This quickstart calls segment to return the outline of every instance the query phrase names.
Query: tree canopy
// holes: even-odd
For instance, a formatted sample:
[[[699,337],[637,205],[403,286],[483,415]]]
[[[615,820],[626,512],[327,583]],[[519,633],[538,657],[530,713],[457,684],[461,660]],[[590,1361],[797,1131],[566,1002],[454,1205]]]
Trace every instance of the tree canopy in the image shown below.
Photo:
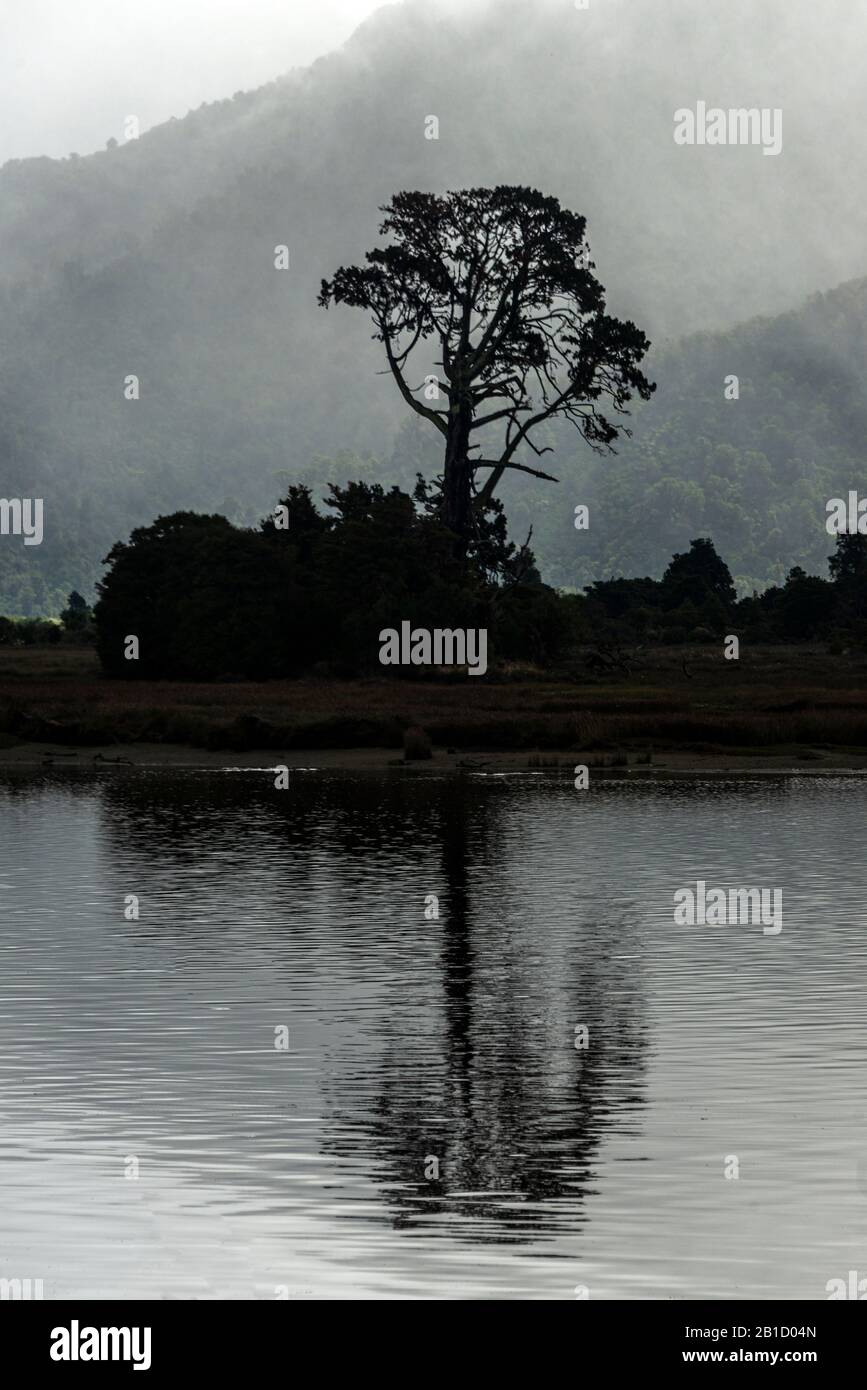
[[[380,210],[386,215],[379,231],[391,241],[366,253],[366,266],[342,267],[321,286],[319,304],[342,303],[369,311],[391,373],[406,404],[442,436],[441,518],[467,545],[505,472],[515,471],[556,482],[552,475],[526,462],[526,450],[539,458],[552,448],[536,441],[539,429],[556,418],[570,422],[594,449],[610,449],[623,427],[616,423],[634,394],[648,400],[654,388],[639,367],[650,343],[635,324],[607,315],[603,287],[593,274],[583,217],[562,208],[558,200],[527,187],[503,185],[447,193],[401,192]],[[440,372],[432,391],[430,376],[413,386],[408,369],[423,357],[428,339],[437,353],[432,363]],[[476,476],[484,469],[488,475],[481,485]],[[441,391],[446,404],[435,405]]]

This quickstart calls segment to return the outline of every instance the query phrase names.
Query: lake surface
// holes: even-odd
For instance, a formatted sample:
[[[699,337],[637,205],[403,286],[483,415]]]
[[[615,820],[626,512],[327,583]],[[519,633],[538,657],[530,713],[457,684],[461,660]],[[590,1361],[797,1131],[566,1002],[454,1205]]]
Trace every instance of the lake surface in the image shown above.
[[[269,771],[62,770],[0,775],[0,1278],[42,1278],[46,1298],[504,1297],[723,1298],[825,1299],[827,1280],[867,1269],[867,786],[862,779],[780,777],[601,781],[578,793],[569,775],[293,774],[290,789],[278,792]],[[673,894],[694,883],[782,888],[783,932],[773,937],[757,925],[675,926]]]

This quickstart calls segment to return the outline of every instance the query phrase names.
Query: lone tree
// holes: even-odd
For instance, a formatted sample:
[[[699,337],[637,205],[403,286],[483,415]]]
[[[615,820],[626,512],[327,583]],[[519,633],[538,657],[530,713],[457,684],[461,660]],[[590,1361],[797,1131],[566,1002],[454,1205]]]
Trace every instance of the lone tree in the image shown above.
[[[442,196],[421,192],[398,193],[384,208],[380,234],[391,236],[391,244],[366,252],[366,267],[343,267],[322,284],[318,302],[326,309],[332,301],[366,309],[375,322],[374,338],[383,343],[388,366],[406,403],[441,433],[445,450],[439,505],[444,524],[457,534],[464,549],[479,534],[479,521],[505,472],[515,470],[552,481],[557,479],[521,460],[524,445],[538,457],[552,450],[534,442],[533,433],[557,416],[570,420],[596,451],[610,451],[621,430],[600,407],[622,415],[634,392],[647,400],[655,388],[638,369],[650,342],[634,324],[605,314],[604,288],[594,276],[585,237],[586,218],[563,209],[557,199],[521,186],[455,191]],[[429,338],[440,353],[433,361],[443,377],[412,386],[406,373],[415,349],[424,356]],[[446,408],[429,404],[443,392]],[[490,470],[482,485],[476,484],[479,470]]]

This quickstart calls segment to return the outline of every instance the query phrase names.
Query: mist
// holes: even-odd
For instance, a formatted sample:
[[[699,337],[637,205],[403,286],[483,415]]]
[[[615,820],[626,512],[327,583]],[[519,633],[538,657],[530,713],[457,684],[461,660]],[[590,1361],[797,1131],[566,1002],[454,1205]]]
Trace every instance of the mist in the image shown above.
[[[272,505],[288,478],[322,486],[363,474],[404,486],[437,468],[436,444],[408,419],[361,314],[316,307],[319,281],[377,244],[378,208],[400,189],[444,190],[501,183],[535,186],[587,218],[590,247],[612,313],[635,321],[653,340],[652,371],[661,384],[613,466],[557,438],[559,490],[508,495],[509,525],[533,534],[544,576],[571,588],[614,572],[654,571],[693,534],[725,536],[741,589],[774,581],[791,562],[821,569],[826,555],[810,521],[821,496],[846,495],[867,417],[865,290],[846,286],[867,275],[867,205],[862,147],[867,101],[860,62],[867,17],[842,0],[735,0],[716,8],[682,0],[498,0],[406,0],[398,4],[158,3],[128,14],[95,0],[71,10],[45,0],[3,21],[7,164],[0,172],[0,452],[7,495],[44,496],[54,519],[25,569],[17,550],[2,554],[9,611],[58,611],[73,584],[90,594],[105,549],[132,527],[181,506],[219,511],[248,525]],[[678,111],[776,111],[774,147],[677,143]],[[575,552],[571,502],[588,500],[620,520]],[[745,384],[742,409],[719,412],[720,380],[739,371]],[[780,523],[774,548],[750,521],[770,506]],[[131,415],[119,384],[129,372],[141,378],[142,397]],[[291,248],[291,271],[275,276],[274,247]],[[126,136],[126,116],[138,117],[139,138]]]
[[[344,43],[359,23],[379,7],[378,0],[190,0],[149,0],[145,5],[118,5],[109,0],[29,0],[24,4],[6,4],[0,16],[0,164],[11,158],[92,153],[112,137],[121,139],[124,119],[136,114],[142,131],[211,101],[264,84],[294,67],[304,66]]]

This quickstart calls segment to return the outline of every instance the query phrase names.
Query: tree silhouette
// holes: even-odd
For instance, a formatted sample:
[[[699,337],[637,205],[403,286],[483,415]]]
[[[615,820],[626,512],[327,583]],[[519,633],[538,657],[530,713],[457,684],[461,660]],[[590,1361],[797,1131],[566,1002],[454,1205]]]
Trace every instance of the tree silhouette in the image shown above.
[[[83,596],[74,589],[68,596],[67,605],[61,612],[61,621],[67,632],[83,633],[87,627],[92,615],[89,607]]]
[[[646,400],[655,389],[638,368],[650,344],[635,324],[606,315],[603,287],[593,275],[585,238],[586,219],[562,208],[558,200],[522,186],[500,186],[447,193],[402,192],[380,209],[386,215],[379,231],[392,241],[366,253],[366,267],[342,267],[320,287],[319,304],[344,303],[370,312],[391,372],[406,403],[443,435],[444,462],[440,488],[441,519],[468,546],[503,475],[510,469],[557,481],[518,457],[526,445],[538,458],[552,449],[534,442],[534,434],[557,416],[570,420],[596,451],[610,450],[621,431],[600,407],[622,415],[634,392]],[[432,364],[442,370],[435,389],[446,397],[446,408],[432,405],[430,381],[412,387],[407,376],[408,362],[417,349],[422,358],[428,339],[440,352]],[[483,486],[476,487],[476,474],[490,469]]]
[[[842,534],[837,537],[835,553],[829,558],[829,569],[838,595],[839,615],[846,625],[863,622],[867,615],[867,537],[860,534]]]
[[[737,595],[729,568],[718,554],[710,537],[691,540],[689,552],[674,555],[661,581],[668,592],[670,606],[675,607],[687,600],[701,605],[709,594],[721,603],[726,610],[732,609],[737,601]]]
[[[829,568],[833,581],[842,585],[864,584],[867,580],[867,539],[859,534],[844,533],[837,537],[835,553],[829,558]]]

